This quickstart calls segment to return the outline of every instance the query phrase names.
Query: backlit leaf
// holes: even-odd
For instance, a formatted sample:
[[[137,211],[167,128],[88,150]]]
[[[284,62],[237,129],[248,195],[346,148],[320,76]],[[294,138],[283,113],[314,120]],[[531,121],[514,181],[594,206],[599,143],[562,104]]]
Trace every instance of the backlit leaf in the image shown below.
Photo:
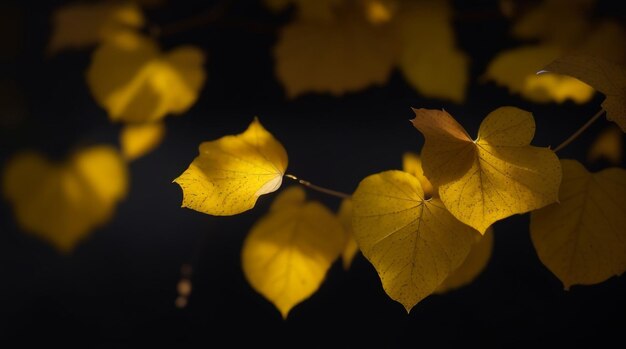
[[[237,214],[253,208],[259,196],[273,192],[280,187],[287,164],[287,153],[283,147],[255,118],[246,131],[236,136],[226,136],[217,140],[202,143],[199,148],[199,156],[195,158],[187,170],[174,181],[183,189],[183,207],[187,207],[203,213],[220,216]]]
[[[68,253],[94,229],[106,223],[113,215],[117,202],[126,197],[128,177],[125,163],[117,151],[109,146],[95,146],[78,152],[62,164],[53,164],[37,153],[27,152],[16,155],[5,167],[3,181],[4,196],[12,203],[15,216],[20,227],[25,231],[33,234],[49,242],[61,252]]]
[[[559,193],[560,203],[553,204],[531,214],[531,237],[538,255],[543,264],[563,282],[565,289],[577,284],[587,285],[599,283],[615,275],[621,275],[626,269],[626,169],[612,168],[591,174],[579,162],[572,160],[562,160],[563,174],[563,182]]]
[[[358,246],[354,237],[354,233],[352,227],[353,205],[351,199],[344,199],[341,204],[339,210],[338,214],[338,218],[343,227],[347,237],[347,242],[345,247],[342,253],[342,260],[344,269],[347,270],[349,269],[356,254],[359,250]]]
[[[626,132],[626,67],[614,63],[598,57],[579,55],[569,55],[557,59],[545,67],[546,71],[569,75],[585,82],[604,94],[606,97],[602,104],[603,109],[607,112],[607,119],[613,121],[619,125],[623,132]]]
[[[424,175],[439,188],[439,196],[447,208],[456,218],[483,233],[496,221],[517,214],[535,210],[557,201],[559,184],[561,180],[561,168],[557,157],[551,149],[529,146],[535,131],[535,124],[531,113],[512,107],[501,107],[490,113],[482,122],[478,134],[478,138],[474,141],[449,113],[444,111],[420,109],[414,109],[416,117],[412,121],[415,127],[423,133],[426,139],[422,152]]]
[[[102,44],[94,53],[87,74],[87,82],[94,97],[101,106],[106,109],[112,121],[139,122],[156,121],[168,114],[181,114],[188,110],[195,102],[205,79],[205,74],[203,69],[204,55],[199,49],[191,46],[179,47],[163,54],[153,40],[133,33],[121,33]]]
[[[620,131],[617,127],[611,127],[604,130],[595,140],[588,151],[587,158],[588,162],[596,162],[600,159],[604,159],[616,165],[621,163],[623,156],[624,145],[623,143],[624,133]]]
[[[116,35],[121,32],[137,29],[144,25],[144,19],[140,9],[137,5],[129,2],[121,2],[108,1],[96,3],[75,3],[67,5],[56,10],[53,16],[53,33],[48,46],[49,53],[55,53],[61,50],[70,48],[77,49],[92,45]]]
[[[131,161],[143,156],[151,151],[161,143],[165,134],[165,126],[163,122],[156,122],[154,123],[130,124],[123,127],[120,136],[120,142],[122,149],[122,153],[127,160]]]
[[[388,171],[373,175],[362,180],[353,196],[354,207],[353,226],[355,237],[364,255],[376,268],[386,292],[391,298],[401,303],[408,312],[413,306],[436,290],[449,274],[460,266],[470,251],[474,238],[478,233],[460,222],[450,214],[439,199],[424,200],[424,193],[417,178],[407,173],[399,171]]]
[[[333,262],[339,257],[345,246],[346,236],[339,221],[329,210],[319,203],[312,201],[306,202],[304,190],[299,187],[289,187],[279,194],[269,213],[255,224],[244,242],[242,253],[242,265],[246,278],[253,288],[274,304],[285,318],[293,307],[309,297],[319,288]]]

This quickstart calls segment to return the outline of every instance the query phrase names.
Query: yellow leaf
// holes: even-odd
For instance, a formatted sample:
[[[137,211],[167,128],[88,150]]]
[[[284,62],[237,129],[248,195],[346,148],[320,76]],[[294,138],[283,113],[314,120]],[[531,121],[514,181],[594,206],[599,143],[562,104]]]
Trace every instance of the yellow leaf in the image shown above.
[[[434,196],[438,196],[437,191],[433,189],[431,182],[425,177],[422,166],[422,160],[417,154],[409,152],[403,153],[403,171],[409,173],[413,175],[418,179],[423,190],[426,199]]]
[[[593,88],[578,80],[568,76],[553,74],[536,74],[544,67],[560,55],[562,50],[555,46],[543,45],[524,46],[499,53],[489,64],[485,76],[488,80],[492,80],[498,85],[507,87],[511,93],[518,93],[530,101],[543,103],[553,101],[561,103],[569,99],[581,104],[590,100],[595,92]]]
[[[483,233],[496,221],[517,214],[535,210],[557,201],[558,190],[562,175],[558,158],[551,149],[535,147],[529,145],[534,135],[535,123],[531,113],[512,107],[501,107],[490,113],[481,123],[477,140],[473,141],[451,115],[444,111],[420,109],[414,109],[416,117],[412,121],[415,127],[423,133],[426,139],[422,152],[424,174],[435,185],[439,187],[439,196],[447,208],[456,218]]]
[[[397,56],[395,42],[390,35],[390,28],[386,25],[372,25],[365,18],[351,12],[339,19],[331,21],[297,20],[282,28],[278,42],[274,49],[276,75],[285,87],[288,96],[292,98],[308,92],[329,93],[336,96],[386,82],[394,65]]]
[[[557,59],[545,67],[546,71],[569,75],[585,82],[604,94],[606,98],[601,105],[607,114],[607,119],[613,121],[619,125],[623,132],[626,132],[626,67],[619,65],[598,57],[579,55],[569,55]]]
[[[424,200],[424,194],[418,180],[410,174],[399,171],[388,171],[366,177],[361,182],[353,196],[354,207],[353,226],[355,237],[364,255],[376,268],[386,292],[391,298],[401,303],[408,312],[417,303],[435,291],[451,272],[460,266],[470,251],[476,232],[453,217],[446,209],[439,199]]]
[[[341,204],[339,210],[338,214],[338,218],[344,229],[346,233],[346,237],[347,241],[345,248],[342,253],[342,260],[344,269],[347,270],[349,269],[356,254],[359,250],[358,246],[354,237],[352,226],[353,204],[351,199],[344,199]]]
[[[203,69],[204,55],[199,49],[191,46],[179,47],[167,53],[161,53],[156,43],[152,40],[133,33],[121,33],[103,43],[94,53],[87,74],[87,82],[94,97],[101,106],[106,109],[112,121],[139,122],[157,121],[169,113],[178,114],[184,113],[196,100],[205,79],[205,74]]]
[[[368,21],[373,24],[381,24],[389,22],[394,16],[397,10],[399,4],[398,1],[392,0],[364,0],[363,3],[365,12],[365,16]]]
[[[406,4],[398,13],[398,26],[399,34],[402,40],[402,51],[400,57],[399,66],[408,82],[420,93],[429,98],[442,98],[461,103],[465,98],[465,92],[468,79],[468,59],[456,46],[452,21],[452,13],[450,7],[446,1],[421,1]]]
[[[71,48],[76,49],[94,45],[119,33],[140,28],[144,25],[144,18],[138,6],[132,3],[114,2],[102,2],[93,4],[75,3],[60,8],[53,14],[53,33],[48,48],[49,53],[56,53],[61,50]]]
[[[493,229],[490,227],[484,235],[485,236],[475,235],[475,241],[469,254],[461,265],[449,275],[447,279],[442,283],[436,291],[436,293],[441,294],[470,284],[484,269],[490,260],[493,248]]]
[[[603,158],[616,165],[621,163],[623,156],[623,133],[616,127],[611,127],[606,129],[595,139],[588,152],[587,158],[589,162],[596,162],[600,159]]]
[[[278,205],[273,205],[268,214],[255,224],[243,243],[242,264],[245,276],[254,289],[274,304],[285,318],[293,307],[309,297],[318,289],[331,265],[339,256],[344,248],[346,240],[342,226],[334,215],[320,203],[312,201],[304,202],[304,190],[299,187],[289,187],[277,196]],[[284,196],[288,196],[287,200],[282,200]]]
[[[273,192],[280,187],[288,162],[287,153],[283,147],[255,118],[246,131],[236,136],[226,136],[214,141],[205,142],[200,145],[199,150],[200,155],[196,157],[187,170],[174,181],[183,189],[183,206],[208,214],[221,216],[238,214],[253,208],[259,196]]]
[[[579,162],[572,160],[562,160],[563,180],[560,191],[560,202],[531,213],[531,237],[538,255],[543,264],[563,282],[565,289],[576,284],[586,285],[599,283],[614,275],[619,275],[626,271],[626,193],[626,169],[612,168],[591,174]]]
[[[3,189],[5,196],[12,204],[16,219],[21,228],[53,244],[60,252],[68,253],[95,228],[99,227],[112,218],[116,203],[126,196],[128,176],[125,163],[117,151],[109,146],[95,146],[81,151],[75,154],[63,164],[52,164],[40,155],[29,152],[18,154],[5,167],[3,181]]]
[[[120,136],[120,141],[122,149],[122,152],[126,160],[131,161],[143,156],[157,147],[162,141],[165,134],[165,125],[161,122],[156,122],[154,123],[130,124],[123,127]]]

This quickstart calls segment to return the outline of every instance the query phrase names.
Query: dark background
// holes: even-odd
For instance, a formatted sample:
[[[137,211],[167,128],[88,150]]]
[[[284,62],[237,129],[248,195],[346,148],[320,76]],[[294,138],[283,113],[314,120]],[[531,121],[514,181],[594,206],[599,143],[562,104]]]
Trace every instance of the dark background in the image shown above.
[[[253,210],[234,217],[213,217],[179,207],[183,196],[179,187],[171,183],[194,159],[200,142],[243,131],[256,114],[289,152],[289,172],[320,185],[351,193],[362,178],[379,171],[400,168],[403,151],[419,151],[424,138],[407,122],[413,116],[410,107],[445,108],[474,136],[483,117],[498,106],[513,105],[534,112],[537,128],[534,145],[557,146],[598,110],[602,95],[587,104],[532,104],[494,85],[477,81],[491,58],[499,51],[520,44],[508,35],[509,22],[498,14],[497,2],[455,2],[458,45],[471,57],[471,78],[466,103],[461,105],[420,97],[395,70],[388,84],[339,97],[309,94],[289,101],[274,76],[271,50],[279,27],[290,19],[289,14],[272,15],[255,1],[233,1],[223,18],[209,25],[162,39],[165,49],[189,42],[205,49],[208,55],[206,84],[196,104],[185,115],[166,118],[167,135],[160,148],[130,165],[131,185],[112,222],[97,230],[69,256],[58,255],[51,246],[18,230],[8,202],[0,200],[0,339],[42,339],[58,343],[82,339],[86,348],[101,342],[132,341],[138,343],[175,340],[199,343],[204,347],[245,344],[258,346],[321,347],[425,347],[455,344],[504,347],[548,344],[589,346],[613,339],[622,347],[626,328],[626,278],[622,276],[594,286],[575,286],[567,293],[558,279],[539,262],[528,235],[529,215],[515,216],[495,224],[495,249],[489,265],[473,284],[442,296],[430,296],[408,313],[384,293],[374,268],[359,254],[348,273],[336,262],[318,292],[293,309],[285,322],[273,305],[251,289],[241,272],[240,255],[241,243],[254,222],[266,213],[274,195],[263,196]],[[89,94],[83,74],[90,60],[90,50],[66,51],[52,58],[43,54],[51,32],[50,14],[66,1],[36,2],[4,2],[0,6],[2,22],[0,133],[0,167],[19,150],[34,149],[59,160],[78,146],[105,142],[116,145],[120,126],[111,124]],[[162,25],[189,17],[210,8],[214,2],[173,2],[145,12],[150,22]],[[194,262],[193,291],[187,308],[180,310],[173,306],[182,263]],[[558,155],[585,160],[587,146],[608,124],[604,119]],[[598,8],[598,13],[625,17],[617,2],[605,1]],[[336,210],[339,201],[311,191],[309,195]],[[607,165],[600,163],[589,167],[595,171]]]

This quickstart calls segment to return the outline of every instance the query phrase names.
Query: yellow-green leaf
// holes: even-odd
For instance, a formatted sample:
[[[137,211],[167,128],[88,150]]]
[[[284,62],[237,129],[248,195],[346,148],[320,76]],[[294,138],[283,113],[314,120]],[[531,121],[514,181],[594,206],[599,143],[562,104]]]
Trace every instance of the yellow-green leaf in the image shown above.
[[[49,242],[61,252],[68,253],[94,229],[106,223],[113,215],[116,203],[126,196],[128,176],[125,162],[115,149],[108,146],[96,146],[77,152],[63,164],[53,164],[37,153],[27,152],[16,155],[5,167],[3,179],[3,189],[5,197],[12,203],[14,214],[19,225],[23,230]]]
[[[600,159],[605,159],[611,163],[616,165],[621,163],[623,156],[624,145],[623,143],[624,133],[620,131],[617,127],[609,127],[602,132],[594,141],[588,151],[587,158],[588,162],[596,162]]]
[[[354,237],[352,226],[353,205],[351,199],[344,199],[341,204],[339,210],[338,214],[338,218],[342,225],[346,234],[347,243],[342,253],[342,260],[344,269],[347,270],[349,269],[356,254],[359,250],[358,246]]]
[[[460,222],[450,214],[439,199],[424,200],[424,193],[417,178],[407,173],[399,171],[388,171],[373,175],[362,180],[353,196],[354,209],[353,214],[353,227],[356,240],[364,255],[376,268],[386,292],[391,298],[401,303],[408,312],[417,303],[435,291],[451,272],[459,267],[470,251],[474,238],[478,233]]]
[[[288,163],[287,153],[281,144],[255,118],[246,131],[236,136],[226,136],[217,140],[202,143],[199,148],[199,154],[184,173],[174,181],[183,189],[183,207],[187,207],[203,213],[220,216],[237,214],[253,208],[259,196],[273,192],[279,188]]]
[[[141,157],[155,149],[162,141],[166,130],[163,122],[156,122],[154,123],[130,124],[123,127],[120,136],[120,143],[124,157],[129,161],[131,161]]]
[[[490,113],[481,123],[477,139],[473,141],[451,115],[444,111],[420,109],[414,109],[416,117],[412,121],[415,127],[423,133],[426,140],[422,152],[424,174],[439,190],[439,196],[447,208],[456,218],[483,233],[496,221],[517,214],[535,210],[557,201],[559,186],[562,174],[558,158],[551,149],[529,146],[535,131],[535,124],[531,113],[512,107],[501,107]]]
[[[329,210],[319,203],[314,201],[304,202],[305,194],[301,187],[290,187],[279,194],[269,213],[254,225],[244,242],[242,253],[242,265],[246,278],[253,288],[274,304],[285,318],[293,307],[311,296],[320,286],[333,262],[339,257],[345,246],[346,236],[339,221]]]
[[[125,32],[117,35],[103,43],[94,53],[87,74],[88,85],[95,99],[108,113],[111,121],[140,122],[157,121],[169,113],[176,114],[184,113],[194,104],[205,79],[205,75],[203,67],[204,55],[201,50],[192,46],[183,46],[162,54],[155,41],[134,33]]]
[[[475,237],[475,241],[469,254],[461,265],[449,275],[447,279],[440,285],[436,292],[440,294],[468,285],[484,270],[490,260],[493,248],[493,229],[489,228],[483,236],[476,234]]]
[[[622,66],[601,58],[597,57],[581,55],[569,55],[557,59],[545,67],[546,71],[569,75],[585,82],[604,94],[606,98],[601,105],[607,114],[607,119],[613,121],[619,125],[623,132],[626,132],[626,67]]]
[[[612,168],[591,174],[579,162],[572,160],[562,160],[563,180],[560,191],[560,202],[531,213],[531,237],[539,258],[545,266],[563,282],[565,289],[577,284],[588,285],[602,282],[614,275],[621,275],[626,269],[626,169]]]
[[[103,40],[110,38],[118,33],[141,28],[144,24],[144,18],[139,7],[133,3],[117,2],[110,1],[90,4],[86,3],[75,3],[64,6],[56,10],[53,16],[53,32],[48,47],[49,53],[55,53],[64,49],[72,48],[76,49],[94,45]]]
[[[430,181],[425,177],[422,166],[422,161],[419,155],[409,152],[403,153],[403,171],[411,174],[415,176],[419,181],[422,188],[424,192],[425,198],[429,198],[434,196],[438,196],[438,192],[433,187]]]

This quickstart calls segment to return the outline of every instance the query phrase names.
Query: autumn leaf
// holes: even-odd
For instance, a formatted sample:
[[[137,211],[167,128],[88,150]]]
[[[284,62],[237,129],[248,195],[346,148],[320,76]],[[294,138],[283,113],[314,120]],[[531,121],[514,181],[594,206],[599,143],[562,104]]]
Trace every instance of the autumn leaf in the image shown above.
[[[449,274],[460,266],[470,251],[474,238],[478,233],[460,222],[450,214],[439,199],[424,200],[424,193],[417,178],[408,173],[400,171],[388,171],[369,176],[362,180],[353,196],[354,207],[353,226],[355,237],[364,255],[376,268],[386,292],[391,298],[401,303],[408,312],[413,306],[436,290]]]
[[[425,198],[429,198],[434,196],[438,196],[438,192],[433,187],[430,181],[425,177],[422,166],[422,161],[419,155],[409,152],[403,154],[402,164],[403,162],[403,171],[411,174],[415,176],[419,181],[422,188],[424,192]]]
[[[400,69],[409,83],[420,93],[426,97],[447,99],[456,102],[464,102],[468,76],[468,59],[465,54],[456,47],[454,31],[452,25],[452,11],[447,1],[418,1],[404,3],[405,6],[398,11],[397,26],[401,40],[401,52],[399,62]]]
[[[559,193],[560,203],[553,204],[531,214],[531,223],[530,227],[532,242],[542,263],[563,282],[565,289],[577,284],[588,285],[602,282],[614,275],[621,275],[626,269],[626,211],[626,169],[612,168],[591,174],[579,162],[572,160],[561,160],[563,171],[563,182]]]
[[[285,319],[293,307],[309,297],[317,290],[323,281],[328,270],[344,249],[347,238],[339,221],[327,208],[315,201],[305,201],[305,193],[301,187],[289,187],[278,195],[268,214],[255,224],[244,242],[242,253],[242,265],[246,278],[253,288],[274,304]]]
[[[469,254],[461,265],[449,275],[447,279],[440,285],[436,291],[436,293],[440,294],[448,292],[452,290],[460,288],[469,284],[474,281],[487,265],[491,257],[493,246],[493,230],[491,226],[483,236],[476,234],[474,243]]]
[[[94,53],[87,74],[87,82],[94,97],[101,106],[106,109],[112,121],[139,122],[158,121],[169,113],[180,114],[188,110],[195,102],[205,79],[205,74],[203,69],[204,55],[199,49],[191,46],[183,46],[163,54],[154,41],[134,33],[121,33],[102,44]]]
[[[128,178],[126,166],[118,151],[108,146],[95,146],[78,152],[61,164],[53,164],[37,153],[27,152],[17,154],[5,167],[3,179],[3,190],[6,199],[11,202],[17,222],[23,230],[49,242],[62,253],[68,253],[94,229],[102,225],[112,218],[117,203],[126,196]]]
[[[123,156],[127,161],[131,161],[143,156],[151,151],[159,145],[162,141],[166,130],[163,122],[157,122],[153,123],[131,124],[123,126],[120,136],[120,142]]]
[[[139,7],[131,2],[111,2],[87,3],[75,3],[67,5],[56,10],[53,16],[53,32],[47,50],[52,54],[65,49],[77,49],[90,46],[123,32],[141,28],[144,24],[144,18]]]
[[[338,213],[338,218],[341,223],[346,234],[346,240],[347,242],[344,249],[342,253],[342,260],[344,269],[347,270],[349,269],[359,249],[355,239],[352,227],[353,204],[351,199],[344,199],[341,203]]]
[[[288,162],[287,153],[281,144],[255,118],[246,131],[238,135],[223,137],[217,140],[202,143],[199,148],[199,156],[195,158],[187,170],[174,181],[183,189],[183,206],[206,214],[222,216],[238,214],[253,208],[259,196],[276,191],[280,187]]]
[[[621,163],[623,156],[624,147],[623,142],[624,133],[620,131],[617,127],[610,127],[606,129],[596,138],[588,151],[587,160],[590,162],[596,162],[600,159],[605,159],[611,163],[617,165]]]
[[[414,109],[416,117],[412,120],[413,124],[425,137],[425,144],[422,150],[422,157],[424,174],[434,185],[439,187],[439,195],[445,206],[456,218],[483,233],[496,221],[513,215],[527,212],[540,208],[557,201],[559,184],[561,180],[561,168],[557,157],[551,149],[529,146],[534,135],[535,124],[531,113],[512,107],[501,107],[490,113],[481,123],[477,140],[473,140],[451,115],[444,111],[421,109]]]
[[[569,55],[557,59],[545,67],[545,71],[553,72],[572,76],[587,83],[605,95],[606,97],[602,104],[603,109],[607,112],[607,119],[613,121],[619,125],[623,132],[626,132],[626,67],[619,65],[598,57],[579,55]]]

